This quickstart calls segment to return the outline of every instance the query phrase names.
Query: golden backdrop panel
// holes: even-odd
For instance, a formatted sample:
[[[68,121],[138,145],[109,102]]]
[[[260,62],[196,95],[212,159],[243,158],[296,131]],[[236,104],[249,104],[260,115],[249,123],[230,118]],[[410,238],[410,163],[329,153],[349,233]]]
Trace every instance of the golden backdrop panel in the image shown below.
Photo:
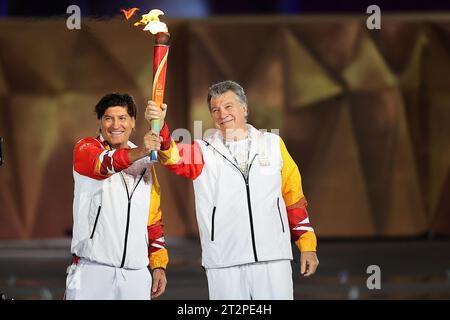
[[[331,133],[326,140],[322,141],[315,151],[314,167],[305,177],[305,171],[301,164],[302,154],[299,155],[298,160],[303,177],[310,181],[304,183],[305,193],[310,204],[309,209],[313,223],[319,236],[331,236],[335,237],[344,236],[378,236],[370,204],[369,194],[359,153],[357,140],[352,127],[350,107],[343,100],[333,105],[335,110]],[[313,106],[318,109],[325,106]]]
[[[407,17],[385,17],[382,30],[368,32],[362,18],[312,16],[288,19],[281,17],[252,18],[240,17],[199,20],[166,20],[171,29],[172,41],[167,73],[166,100],[169,106],[167,120],[172,129],[187,128],[193,133],[193,120],[201,120],[203,131],[212,126],[206,102],[207,89],[212,83],[232,78],[243,85],[248,95],[251,122],[261,129],[278,129],[302,174],[304,189],[310,203],[311,219],[320,237],[387,236],[414,236],[429,232],[450,235],[450,181],[450,96],[448,90],[450,67],[449,22],[436,20],[409,21]],[[0,23],[0,135],[5,138],[5,165],[0,168],[0,238],[60,237],[71,229],[73,188],[72,169],[72,149],[77,140],[87,136],[95,136],[98,125],[93,109],[99,98],[111,91],[129,92],[135,96],[139,109],[137,129],[131,140],[137,143],[148,127],[143,118],[143,109],[150,95],[153,39],[124,19],[98,20],[85,19],[79,32],[66,30],[64,19],[29,20],[4,18]],[[167,235],[197,235],[192,183],[158,166]]]
[[[0,21],[0,41],[1,45],[0,56],[0,61],[2,65],[4,76],[10,92],[55,94],[67,88],[66,79],[78,54],[80,49],[77,45],[80,33],[69,31],[65,26],[65,21],[60,19],[32,20],[11,19]]]

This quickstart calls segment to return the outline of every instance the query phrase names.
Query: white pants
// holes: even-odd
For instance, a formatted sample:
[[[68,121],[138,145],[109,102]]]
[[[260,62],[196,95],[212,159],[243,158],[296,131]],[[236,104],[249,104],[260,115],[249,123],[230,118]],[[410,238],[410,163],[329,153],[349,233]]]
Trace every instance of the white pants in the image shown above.
[[[152,282],[150,271],[146,268],[136,270],[119,268],[100,264],[83,259],[80,259],[77,265],[73,264],[69,267],[69,271],[66,281],[66,287],[65,300],[150,300],[150,293]]]
[[[212,300],[293,300],[293,291],[292,268],[289,260],[277,260],[275,261],[261,262],[223,268],[206,269],[206,273],[208,281],[209,297]]]

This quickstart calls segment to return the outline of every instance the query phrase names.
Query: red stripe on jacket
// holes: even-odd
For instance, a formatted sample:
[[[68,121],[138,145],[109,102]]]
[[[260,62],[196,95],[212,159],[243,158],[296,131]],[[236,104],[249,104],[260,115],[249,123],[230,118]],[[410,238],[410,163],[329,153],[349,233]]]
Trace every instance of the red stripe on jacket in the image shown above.
[[[74,170],[78,173],[93,179],[102,180],[108,178],[111,174],[119,172],[129,167],[132,163],[129,159],[128,154],[128,149],[117,149],[112,151],[105,149],[101,141],[93,138],[86,138],[76,143],[74,150]],[[106,153],[103,158],[99,167],[100,155],[106,151]]]
[[[158,222],[152,225],[147,227],[148,233],[149,244],[148,247],[148,253],[149,255],[154,252],[161,249],[160,245],[161,246],[165,248],[165,243],[164,238],[163,225],[162,220],[159,220]]]
[[[306,208],[306,204],[302,205],[304,206],[297,206],[293,208],[287,208],[288,219],[290,228],[291,236],[291,238],[295,241],[303,234],[308,231],[306,230],[294,230],[294,228],[301,227],[311,227],[311,223],[300,223],[303,221],[307,218],[308,218],[308,214]]]

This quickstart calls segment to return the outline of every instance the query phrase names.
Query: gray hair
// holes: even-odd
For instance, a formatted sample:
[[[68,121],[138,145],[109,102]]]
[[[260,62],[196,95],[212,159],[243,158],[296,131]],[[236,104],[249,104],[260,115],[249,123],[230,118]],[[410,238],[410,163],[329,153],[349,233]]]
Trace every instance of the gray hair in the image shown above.
[[[214,84],[210,87],[208,91],[207,102],[209,110],[211,110],[211,99],[219,96],[227,92],[227,91],[231,91],[235,93],[237,98],[240,103],[247,105],[247,98],[243,89],[242,86],[235,82],[230,80],[226,80],[228,81],[225,81]]]

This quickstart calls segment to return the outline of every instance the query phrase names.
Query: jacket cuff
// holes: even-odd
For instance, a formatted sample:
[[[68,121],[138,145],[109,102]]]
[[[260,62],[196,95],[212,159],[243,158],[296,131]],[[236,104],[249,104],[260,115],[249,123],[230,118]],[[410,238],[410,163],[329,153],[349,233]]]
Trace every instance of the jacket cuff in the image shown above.
[[[167,249],[161,249],[152,253],[149,258],[150,263],[149,264],[151,270],[158,268],[166,269],[169,261]]]
[[[180,155],[179,150],[174,140],[169,140],[170,144],[168,149],[166,150],[162,150],[158,151],[158,161],[165,166],[170,165],[178,164],[180,160]]]
[[[163,139],[162,143],[161,144],[161,150],[164,151],[169,149],[171,144],[171,139],[168,126],[166,121],[165,121],[163,126],[160,131],[160,135]]]
[[[311,231],[306,231],[308,232],[303,233],[295,242],[296,245],[301,252],[308,251],[313,251],[315,252],[317,248],[317,241],[315,233]]]

